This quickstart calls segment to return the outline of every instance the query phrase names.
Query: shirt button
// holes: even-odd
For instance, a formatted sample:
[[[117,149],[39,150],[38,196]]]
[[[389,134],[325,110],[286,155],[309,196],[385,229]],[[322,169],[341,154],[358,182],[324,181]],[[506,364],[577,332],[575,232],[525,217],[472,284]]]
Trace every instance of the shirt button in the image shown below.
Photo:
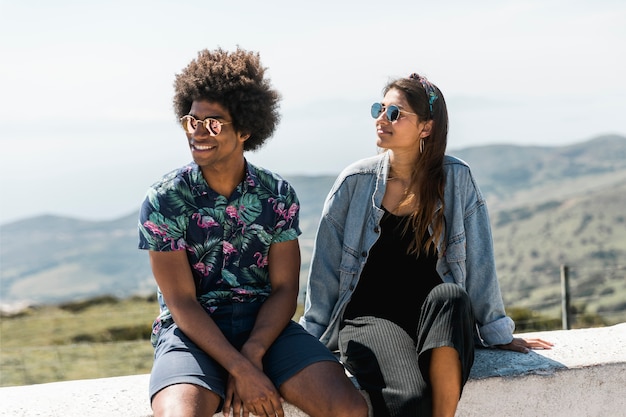
[[[374,228],[374,232],[378,234],[380,230],[378,226]]]
[[[367,252],[363,251],[361,255],[363,256],[361,257],[366,257],[367,256]]]

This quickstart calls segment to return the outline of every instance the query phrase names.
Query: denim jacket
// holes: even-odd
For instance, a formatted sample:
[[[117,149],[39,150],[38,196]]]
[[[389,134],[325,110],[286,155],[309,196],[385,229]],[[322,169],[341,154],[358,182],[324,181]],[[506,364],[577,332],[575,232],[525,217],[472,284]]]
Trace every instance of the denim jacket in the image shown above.
[[[308,279],[304,314],[300,320],[301,325],[333,350],[337,350],[337,337],[343,313],[355,289],[371,248],[379,237],[379,224],[383,215],[382,204],[389,167],[389,151],[376,156],[358,161],[349,166],[339,175],[326,199],[317,233]],[[466,163],[447,154],[444,158],[445,186],[444,192],[445,246],[438,245],[439,257],[436,268],[444,282],[456,283],[466,290],[470,298],[476,322],[477,336],[480,343],[485,346],[511,343],[515,324],[505,313],[496,272],[490,223],[485,201]],[[384,286],[384,276],[380,282]]]

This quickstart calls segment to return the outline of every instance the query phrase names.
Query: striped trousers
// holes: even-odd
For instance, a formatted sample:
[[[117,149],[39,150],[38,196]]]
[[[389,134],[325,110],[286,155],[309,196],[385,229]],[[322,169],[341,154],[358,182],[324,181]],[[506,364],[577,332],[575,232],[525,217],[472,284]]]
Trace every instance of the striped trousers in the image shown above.
[[[389,320],[368,316],[345,320],[339,334],[339,347],[342,361],[347,370],[355,376],[362,389],[368,392],[372,405],[374,417],[401,417],[432,416],[432,396],[429,378],[430,353],[432,349],[445,346],[454,348],[458,351],[462,368],[462,386],[466,383],[474,358],[474,321],[469,298],[466,292],[457,284],[445,283],[436,286],[430,293],[421,307],[420,316],[416,338],[411,337],[405,330]]]

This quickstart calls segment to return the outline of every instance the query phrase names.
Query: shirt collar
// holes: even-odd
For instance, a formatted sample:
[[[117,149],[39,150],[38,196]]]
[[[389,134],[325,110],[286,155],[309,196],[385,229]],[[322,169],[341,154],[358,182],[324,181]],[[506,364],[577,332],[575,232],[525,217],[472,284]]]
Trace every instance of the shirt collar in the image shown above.
[[[194,162],[191,162],[187,168],[192,181],[192,192],[194,195],[201,196],[213,192],[208,185],[203,175],[199,166]],[[255,166],[251,164],[245,159],[245,169],[243,181],[236,187],[236,192],[243,194],[249,191],[250,188],[255,186],[258,182],[257,177],[257,170]]]

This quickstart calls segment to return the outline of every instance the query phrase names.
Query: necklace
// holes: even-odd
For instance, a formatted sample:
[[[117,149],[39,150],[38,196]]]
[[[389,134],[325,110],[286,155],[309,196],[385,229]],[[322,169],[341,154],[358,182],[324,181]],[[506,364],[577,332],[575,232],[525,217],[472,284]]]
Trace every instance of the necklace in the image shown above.
[[[410,182],[411,174],[409,173],[405,176],[400,176],[395,172],[393,168],[390,168],[387,179],[390,180],[399,180],[405,183],[409,183]]]
[[[410,179],[406,179],[401,177],[393,177],[389,176],[391,177],[387,177],[387,181],[392,181],[397,184],[401,185],[405,190],[406,193],[410,183]]]

